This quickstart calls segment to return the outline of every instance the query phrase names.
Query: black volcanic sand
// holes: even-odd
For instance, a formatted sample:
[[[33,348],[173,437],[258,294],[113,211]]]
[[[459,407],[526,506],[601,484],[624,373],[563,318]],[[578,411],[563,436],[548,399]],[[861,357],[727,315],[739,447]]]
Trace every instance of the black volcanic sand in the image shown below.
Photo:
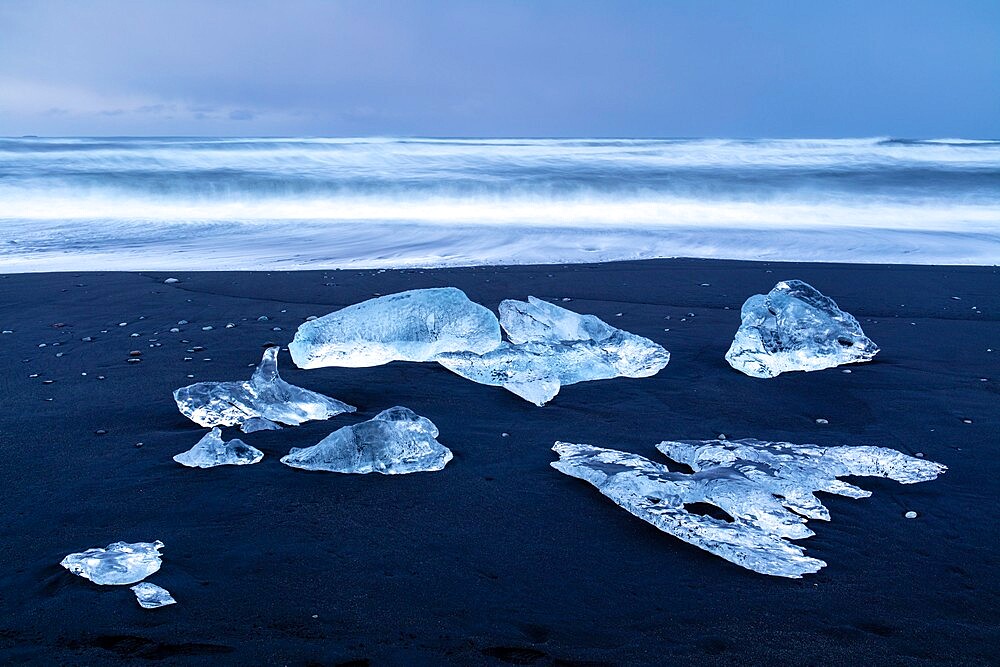
[[[95,665],[160,660],[170,664],[514,664],[518,665],[691,664],[995,664],[1000,646],[1000,529],[998,525],[1000,392],[1000,277],[996,268],[824,265],[669,260],[595,265],[430,270],[172,274],[103,273],[0,276],[0,355],[2,527],[0,662]],[[180,467],[170,457],[191,447],[205,432],[178,413],[170,391],[195,381],[246,379],[268,341],[287,345],[301,321],[374,296],[414,288],[450,285],[495,310],[500,300],[536,295],[663,343],[672,353],[671,363],[654,378],[599,381],[565,387],[551,404],[540,409],[503,390],[467,382],[435,364],[395,363],[377,368],[298,370],[282,351],[283,378],[359,406],[355,415],[242,437],[267,455],[259,465],[202,470]],[[833,521],[811,523],[818,534],[803,543],[830,566],[801,580],[773,578],[747,571],[660,532],[616,506],[587,484],[549,468],[555,439],[620,448],[663,461],[653,446],[662,439],[706,439],[721,434],[805,443],[883,445],[945,463],[950,471],[936,481],[906,486],[880,479],[852,480],[875,493],[865,501],[825,496]],[[808,281],[855,315],[882,350],[874,363],[760,380],[730,370],[723,357],[737,327],[742,301],[789,277]],[[456,458],[442,472],[397,476],[308,473],[281,466],[279,456],[398,404],[433,419]],[[163,568],[148,580],[168,588],[180,604],[143,611],[127,587],[96,586],[57,565],[66,554],[115,541],[164,541]],[[141,363],[127,363],[132,350],[141,351]]]

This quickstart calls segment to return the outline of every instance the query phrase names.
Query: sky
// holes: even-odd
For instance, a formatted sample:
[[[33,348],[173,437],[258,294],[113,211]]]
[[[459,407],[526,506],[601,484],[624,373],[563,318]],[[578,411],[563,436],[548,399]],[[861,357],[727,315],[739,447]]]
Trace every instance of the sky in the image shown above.
[[[1000,139],[1000,0],[788,0],[686,0],[389,1],[253,0],[0,0],[0,136],[39,135],[401,136],[470,137],[948,137]]]

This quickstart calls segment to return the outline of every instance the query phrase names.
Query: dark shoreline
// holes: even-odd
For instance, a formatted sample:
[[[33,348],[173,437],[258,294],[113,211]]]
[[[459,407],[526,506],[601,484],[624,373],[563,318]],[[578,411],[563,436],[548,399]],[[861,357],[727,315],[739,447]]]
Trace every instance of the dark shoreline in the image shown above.
[[[93,665],[157,659],[165,663],[290,664],[532,664],[992,664],[1000,644],[1000,528],[993,515],[1000,483],[997,443],[1000,432],[1000,268],[770,263],[705,260],[651,260],[593,265],[521,266],[385,271],[62,273],[0,275],[0,344],[0,445],[5,455],[0,482],[7,491],[2,536],[0,662]],[[285,352],[278,363],[286,380],[356,405],[359,412],[290,429],[240,436],[266,453],[264,462],[247,468],[185,469],[170,460],[204,432],[179,414],[169,392],[197,380],[242,380],[269,341],[286,345],[303,319],[384,293],[452,284],[493,310],[502,298],[571,298],[562,305],[656,340],[672,352],[671,363],[654,378],[609,380],[565,387],[550,405],[540,409],[501,389],[472,384],[433,364],[396,363],[378,368],[297,370]],[[705,439],[721,434],[824,444],[877,444],[945,463],[950,471],[934,482],[908,486],[871,478],[858,481],[874,495],[864,501],[825,496],[832,522],[810,522],[817,534],[802,543],[829,567],[798,581],[756,575],[667,536],[615,506],[587,485],[548,468],[554,439],[625,449],[655,458],[654,443],[666,438]],[[790,277],[808,281],[854,315],[883,350],[872,364],[758,381],[731,370],[723,359],[745,298]],[[278,464],[281,455],[399,403],[433,420],[456,457],[443,472],[394,477],[304,473]],[[64,554],[111,541],[165,541],[163,569],[148,579],[169,589],[179,605],[142,611],[127,587],[97,587],[57,566]],[[130,350],[142,350],[141,363],[126,363]]]

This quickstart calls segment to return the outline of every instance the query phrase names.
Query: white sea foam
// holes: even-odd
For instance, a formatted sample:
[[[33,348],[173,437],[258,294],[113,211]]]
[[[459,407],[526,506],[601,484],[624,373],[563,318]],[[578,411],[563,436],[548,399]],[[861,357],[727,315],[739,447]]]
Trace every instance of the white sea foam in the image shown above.
[[[681,256],[780,260],[976,264],[996,264],[1000,254],[1000,143],[949,139],[911,141],[876,139],[751,141],[702,140],[115,139],[0,139],[0,270],[161,269],[218,269],[421,266],[590,261]]]

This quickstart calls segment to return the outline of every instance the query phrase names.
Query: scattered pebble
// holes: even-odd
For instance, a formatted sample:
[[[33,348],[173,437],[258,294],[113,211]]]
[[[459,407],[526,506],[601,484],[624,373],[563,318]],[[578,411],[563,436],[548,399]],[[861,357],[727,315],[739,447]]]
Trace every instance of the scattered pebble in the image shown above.
[[[175,278],[171,277],[164,280],[164,284],[174,284],[179,282],[179,280]]]
[[[3,330],[2,333],[5,334],[11,334],[14,332],[11,330]]]
[[[213,327],[211,326],[206,326],[201,328],[204,331],[209,331],[213,329]]]
[[[280,331],[283,330],[279,327],[274,327],[273,326],[272,331]]]
[[[191,357],[185,357],[184,356],[183,361],[190,361],[194,359]],[[253,363],[252,365],[254,365]]]
[[[133,350],[129,352],[129,355],[133,357],[138,357],[142,355],[142,352],[138,350]]]
[[[723,433],[719,433],[717,437],[718,440],[725,440],[727,439],[727,435]]]
[[[842,369],[842,371],[840,372],[848,374],[852,373],[852,370],[850,369]]]
[[[186,320],[183,320],[183,319],[177,322],[178,327],[179,326],[181,326],[189,324],[190,323]]]
[[[47,344],[45,343],[40,343],[42,344],[38,344],[39,349],[40,348],[43,348],[47,346]]]
[[[189,374],[188,373],[187,378],[193,378],[196,377],[192,374]]]
[[[59,352],[54,356],[58,357],[62,357],[65,353],[63,352]]]
[[[910,510],[912,511],[907,511],[904,515],[904,517],[908,519],[912,519],[917,518],[918,515],[917,512]]]
[[[94,338],[90,336],[86,336],[81,339],[81,341],[86,342],[93,342],[94,340]]]
[[[180,329],[176,327],[174,327],[169,330],[172,333],[179,333],[180,331]]]
[[[235,328],[236,326],[235,324],[230,322],[226,324],[226,328]]]
[[[318,317],[314,315],[311,315],[305,318],[306,321],[311,321],[317,319],[318,319]]]
[[[258,319],[256,320],[262,322],[267,321],[270,319],[266,316],[263,315],[257,318]]]
[[[66,326],[66,324],[61,322],[59,323],[53,323],[51,326],[54,328],[62,328]]]
[[[106,379],[105,376],[101,375],[96,377],[98,378],[96,379],[102,380]]]
[[[206,349],[202,346],[193,346],[190,351],[194,352],[198,352],[203,351]]]
[[[963,421],[962,422],[966,424],[972,424],[974,420],[966,418],[961,420]]]
[[[623,313],[619,312],[620,313],[616,313],[616,317],[622,317],[623,315]]]
[[[565,302],[571,301],[571,298],[564,297],[564,298],[560,299]]]
[[[39,377],[39,374],[36,373],[34,374],[29,375],[29,378],[35,378]]]
[[[814,421],[818,424],[823,425],[829,424],[828,420],[823,418],[818,418]]]
[[[55,382],[56,381],[51,379],[50,379],[43,380],[42,384],[51,384]]]
[[[108,431],[104,429],[98,429],[93,432],[97,435],[103,435],[107,434]]]
[[[142,334],[138,333],[134,333],[130,334],[130,337],[138,337]]]
[[[501,437],[509,437],[509,433],[505,432],[502,432],[501,435]]]
[[[700,286],[705,287],[711,286],[710,285],[710,283],[701,283]]]
[[[136,357],[133,357],[128,359],[127,360],[128,363],[138,363],[142,361],[141,359]]]
[[[951,299],[954,300],[961,300],[961,298],[957,296],[952,296]]]
[[[142,442],[139,442],[135,443],[134,447],[139,448],[141,448],[142,447],[144,443]]]
[[[126,322],[122,322],[118,324],[119,327],[123,327],[127,326],[128,323]]]
[[[915,455],[915,457],[920,458],[924,458],[924,456],[923,452],[917,452]]]

